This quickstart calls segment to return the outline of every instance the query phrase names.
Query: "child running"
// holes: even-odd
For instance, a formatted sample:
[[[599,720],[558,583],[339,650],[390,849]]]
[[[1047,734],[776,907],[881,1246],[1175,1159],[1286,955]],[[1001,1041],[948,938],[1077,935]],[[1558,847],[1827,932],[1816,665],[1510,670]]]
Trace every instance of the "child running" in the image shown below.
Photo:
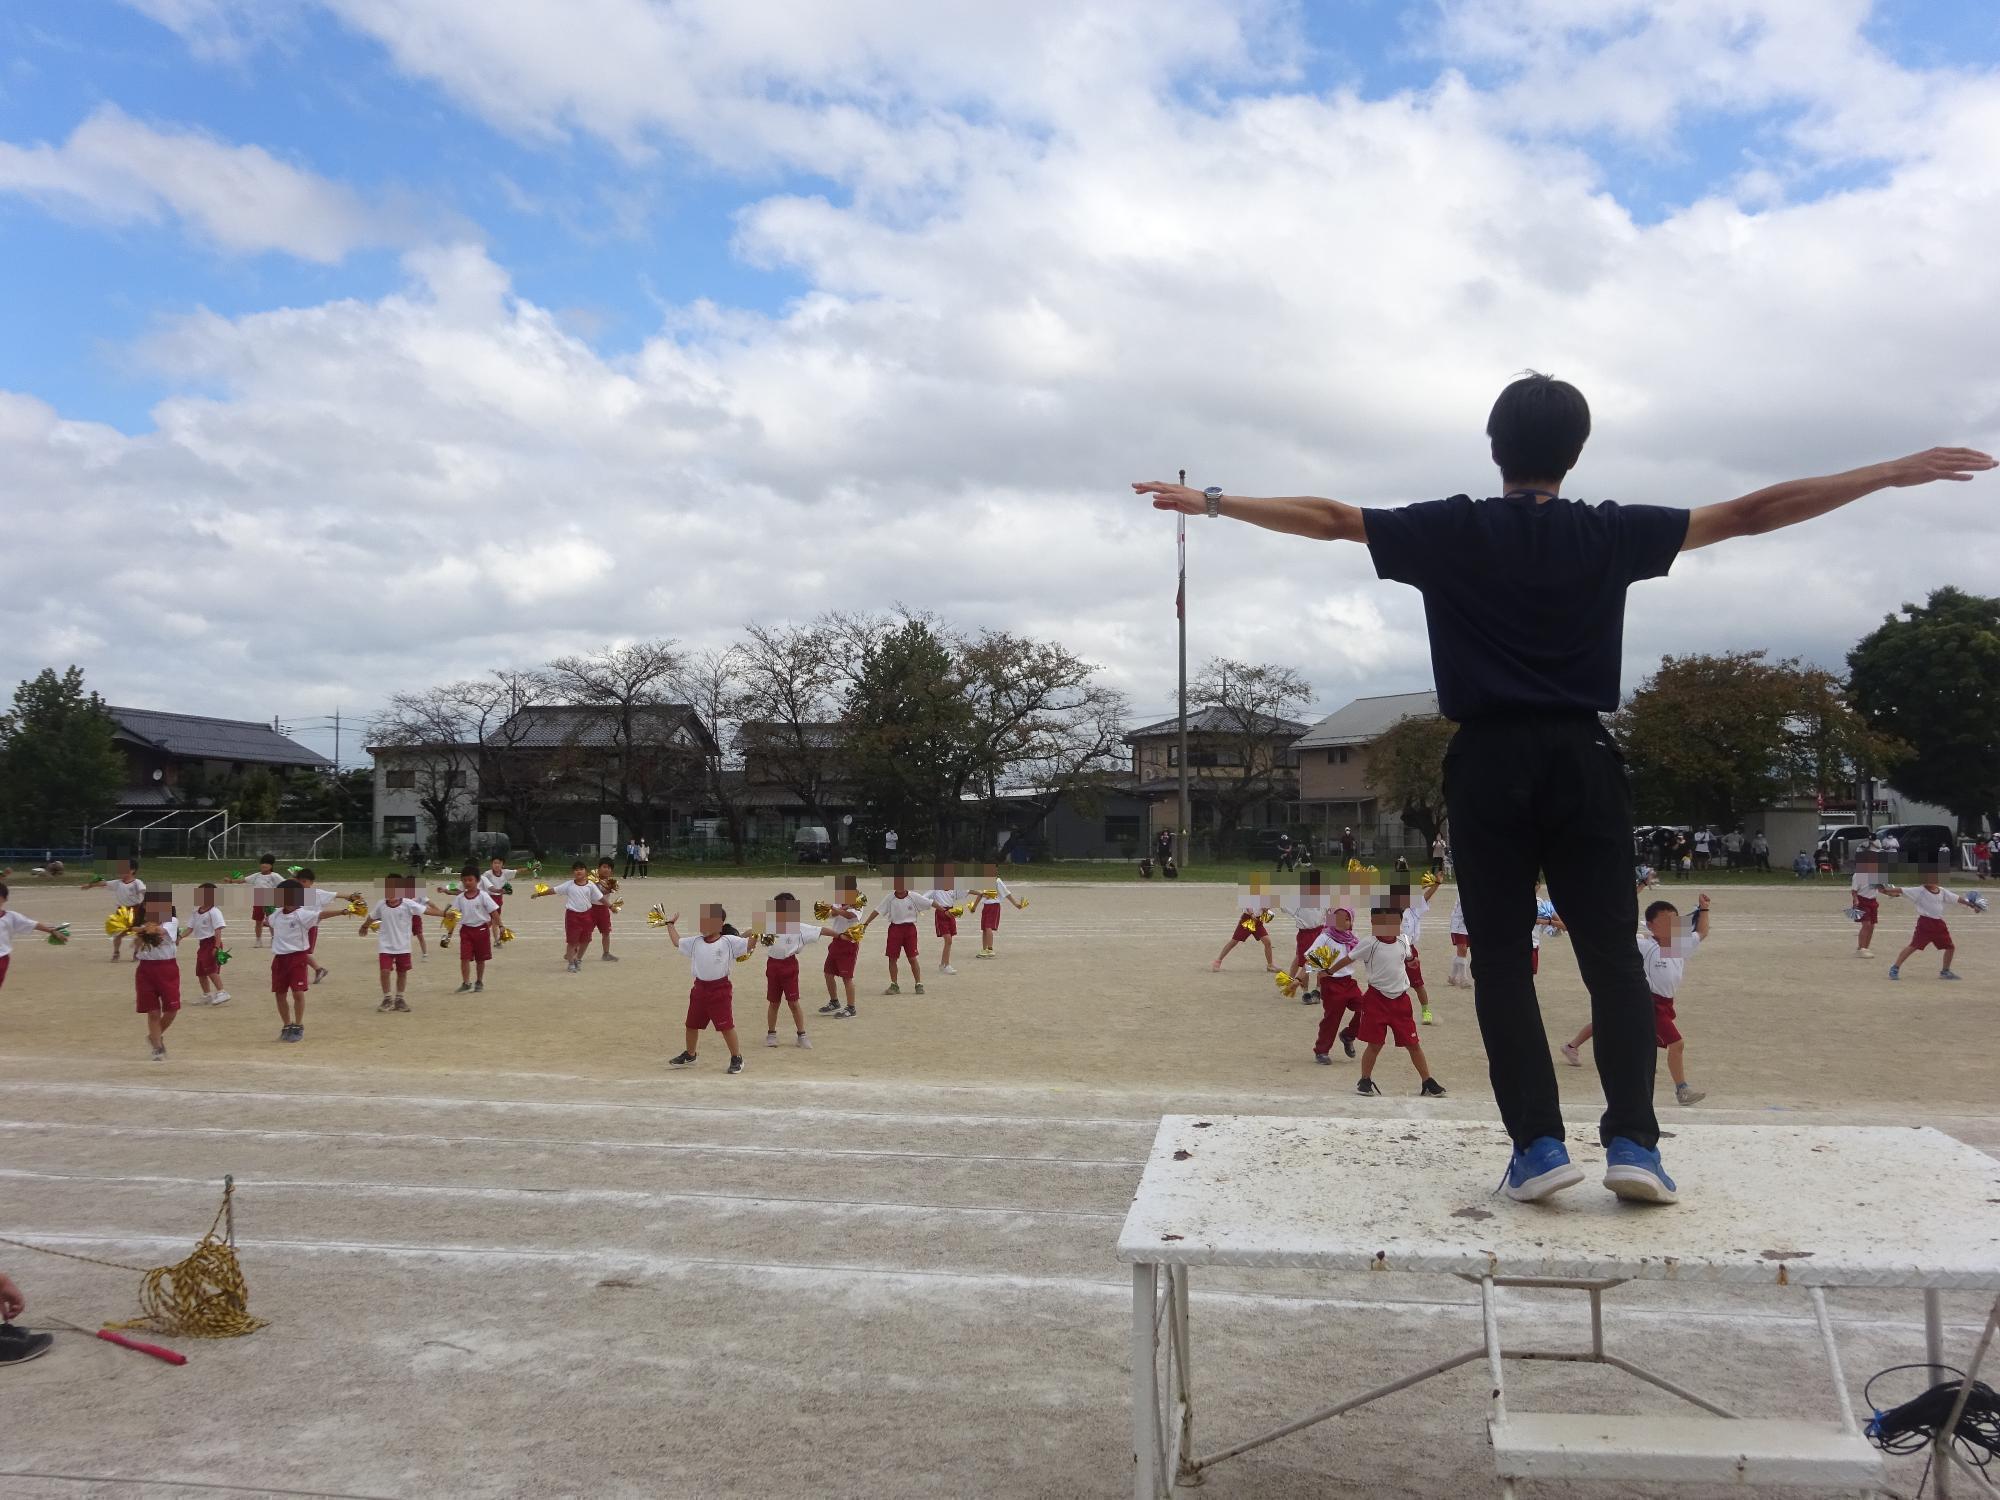
[[[1918,913],[1914,934],[1889,969],[1888,978],[1899,981],[1901,965],[1921,949],[1934,946],[1941,951],[1940,979],[1950,981],[1961,979],[1951,968],[1956,946],[1944,917],[1948,905],[1963,905],[1977,914],[1987,910],[1983,898],[1960,894],[1942,886],[1939,881],[1940,868],[1933,864],[1919,866],[1925,877],[1919,888],[1903,891]]]
[[[918,947],[918,916],[934,908],[930,897],[917,895],[909,890],[904,870],[899,865],[892,878],[892,892],[870,915],[863,924],[863,933],[879,917],[887,917],[885,949],[889,971],[889,982],[882,994],[897,995],[901,994],[898,968],[899,956],[907,956],[912,974],[914,994],[924,995]]]
[[[1684,979],[1687,960],[1708,936],[1710,917],[1710,897],[1701,893],[1690,933],[1681,935],[1679,910],[1664,899],[1647,905],[1644,915],[1645,928],[1637,940],[1654,1004],[1656,1045],[1665,1051],[1678,1105],[1693,1106],[1706,1097],[1705,1092],[1691,1087],[1684,1069],[1684,1039],[1676,1024],[1676,998]],[[1588,1023],[1560,1050],[1571,1065],[1581,1067],[1580,1047],[1594,1035],[1594,1025]]]
[[[1026,900],[1014,897],[1004,881],[998,878],[996,864],[988,863],[982,867],[984,888],[977,893],[980,906],[981,950],[977,957],[984,959],[996,959],[995,941],[1000,924],[1003,901],[1018,910],[1026,908]]]
[[[1235,948],[1249,939],[1254,939],[1262,945],[1268,972],[1277,972],[1266,922],[1270,910],[1264,877],[1252,875],[1247,892],[1239,895],[1239,906],[1227,943],[1211,964],[1211,972],[1220,972],[1224,961]]]
[[[303,1013],[310,981],[311,940],[320,918],[320,904],[306,900],[306,888],[296,879],[286,878],[273,890],[278,903],[266,916],[271,935],[271,986],[281,1022],[280,1043],[295,1043],[303,1040]]]
[[[619,958],[611,952],[611,941],[613,910],[619,883],[616,877],[614,860],[604,856],[596,864],[596,885],[604,899],[590,910],[591,924],[600,942],[600,961],[619,962]]]
[[[67,924],[50,924],[8,909],[9,889],[5,884],[0,884],[0,987],[3,987],[11,960],[13,941],[16,935],[37,932],[48,934],[50,942],[59,946],[68,941],[69,931]]]
[[[767,1008],[767,1047],[778,1046],[777,1021],[781,1003],[789,1006],[796,1032],[796,1047],[811,1048],[800,1002],[800,951],[823,936],[821,927],[801,922],[798,898],[789,892],[779,892],[775,899],[773,912],[775,931],[763,940],[770,949],[766,962]]]
[[[599,886],[590,881],[588,866],[581,858],[573,861],[571,879],[552,889],[537,889],[530,899],[540,899],[545,895],[559,895],[564,899],[565,958],[566,973],[578,973],[594,932],[594,913],[604,905],[605,897]]]
[[[417,879],[391,872],[385,879],[385,897],[370,908],[360,925],[359,935],[365,937],[374,931],[378,944],[378,967],[383,991],[378,1011],[410,1012],[405,993],[410,968],[414,924],[424,912],[441,915],[441,911],[417,896]]]
[[[462,868],[460,889],[444,904],[447,912],[455,913],[461,975],[458,994],[483,992],[484,969],[492,954],[493,923],[501,908],[491,893],[482,888],[482,878],[476,865],[469,862]]]
[[[731,1058],[727,1071],[731,1075],[742,1073],[744,1065],[733,1020],[733,988],[730,976],[732,963],[747,953],[751,941],[728,928],[724,907],[714,903],[704,903],[699,910],[700,934],[682,938],[677,928],[678,916],[667,918],[666,927],[670,939],[690,961],[693,978],[685,1024],[685,1051],[670,1060],[669,1066],[686,1067],[696,1063],[700,1031],[712,1025],[729,1049]]]
[[[1317,868],[1309,868],[1303,875],[1294,903],[1280,907],[1297,925],[1292,972],[1300,986],[1302,1004],[1310,1005],[1318,1000],[1315,983],[1317,968],[1306,960],[1319,938],[1329,918]]]
[[[1352,912],[1343,904],[1332,909],[1323,928],[1302,961],[1320,973],[1318,992],[1323,1014],[1314,1045],[1315,1064],[1331,1065],[1331,1048],[1337,1035],[1348,1058],[1354,1057],[1354,1032],[1351,1025],[1342,1031],[1341,1018],[1350,1013],[1358,1023],[1364,994],[1351,973],[1333,973],[1335,962],[1351,953],[1359,940],[1352,928]]]
[[[190,933],[197,941],[196,976],[203,1000],[211,1006],[228,1003],[231,997],[223,986],[220,935],[227,923],[216,901],[217,887],[213,882],[204,882],[197,887],[197,907],[190,920]]]
[[[1353,1033],[1365,1045],[1356,1092],[1365,1096],[1379,1096],[1381,1091],[1372,1078],[1372,1071],[1390,1035],[1407,1053],[1420,1078],[1420,1093],[1427,1097],[1443,1097],[1446,1091],[1431,1075],[1411,1011],[1407,971],[1410,944],[1401,931],[1408,887],[1391,887],[1388,904],[1376,905],[1371,912],[1370,936],[1362,938],[1327,969],[1329,978],[1351,967],[1366,975],[1368,982]]]
[[[94,877],[83,885],[84,890],[102,888],[111,891],[115,903],[112,915],[115,919],[122,910],[130,915],[127,929],[113,934],[111,961],[118,961],[124,939],[131,926],[136,926],[139,911],[146,892],[145,883],[139,878],[136,863],[130,860],[121,860],[116,878]],[[134,957],[136,962],[137,954],[135,946]]]
[[[177,957],[179,925],[174,915],[171,890],[149,892],[143,899],[139,919],[132,930],[135,963],[134,980],[137,1012],[147,1018],[148,1037],[153,1062],[166,1061],[165,1034],[181,1011],[180,974]]]
[[[1883,859],[1878,851],[1863,851],[1857,857],[1855,870],[1851,878],[1851,904],[1859,923],[1855,958],[1872,959],[1871,942],[1879,917],[1879,901],[1882,896],[1899,897],[1904,894],[1902,888],[1885,882],[1882,877]]]
[[[827,943],[827,952],[823,967],[828,1000],[819,1013],[836,1019],[857,1017],[855,973],[859,950],[859,931],[849,938],[849,931],[860,926],[858,890],[853,875],[836,876],[833,905],[816,908],[815,914]],[[845,988],[845,1006],[838,997],[837,984]]]

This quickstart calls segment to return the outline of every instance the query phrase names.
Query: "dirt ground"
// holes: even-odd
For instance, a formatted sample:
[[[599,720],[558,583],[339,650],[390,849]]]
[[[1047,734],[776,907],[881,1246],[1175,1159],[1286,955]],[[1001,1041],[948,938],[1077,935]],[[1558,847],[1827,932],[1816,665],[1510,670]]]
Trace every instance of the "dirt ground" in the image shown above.
[[[1233,891],[1212,885],[1017,886],[1033,903],[1005,916],[995,963],[962,938],[948,977],[923,933],[927,995],[887,997],[879,932],[863,949],[858,1019],[809,1018],[813,1049],[763,1047],[761,963],[737,970],[748,1071],[730,1078],[713,1036],[694,1071],[670,1072],[687,985],[685,964],[639,913],[721,898],[740,916],[772,894],[764,883],[631,883],[611,963],[562,972],[557,903],[509,903],[515,932],[479,996],[455,996],[456,960],[434,951],[414,972],[410,1015],[378,1015],[373,943],[330,921],[303,1044],[282,1046],[240,896],[230,904],[233,1003],[184,1010],[163,1065],[149,1060],[127,966],[107,963],[101,894],[16,883],[13,909],[77,925],[74,946],[19,945],[0,1002],[0,1236],[141,1266],[178,1259],[210,1221],[223,1173],[236,1175],[243,1264],[266,1330],[242,1341],[181,1343],[191,1362],[178,1370],[73,1334],[41,1361],[0,1373],[0,1495],[654,1496],[1129,1494],[1128,1280],[1112,1248],[1160,1112],[1186,1110],[1494,1119],[1468,997],[1445,986],[1447,892],[1423,944],[1438,1024],[1422,1036],[1450,1099],[1423,1102],[1402,1059],[1384,1057],[1380,1101],[1353,1095],[1354,1063],[1313,1064],[1314,1010],[1280,998],[1251,947],[1208,972],[1232,921]],[[1939,983],[1930,954],[1885,979],[1911,916],[1892,901],[1871,962],[1857,961],[1837,891],[1776,886],[1718,894],[1713,941],[1692,960],[1680,1020],[1704,1103],[1664,1121],[1932,1123],[1989,1152],[2000,1150],[2000,916],[1957,918],[1959,984]],[[1450,1279],[1211,1272],[1196,1284],[1205,1450],[1477,1341],[1475,1294]],[[1203,1488],[1217,1497],[1492,1494],[1480,1376],[1465,1371],[1223,1465]],[[1635,1286],[1619,1291],[1611,1337],[1720,1399],[1768,1414],[1831,1410],[1807,1307],[1797,1295]],[[137,1276],[0,1245],[38,1315],[85,1324],[132,1315]],[[1916,1298],[1857,1291],[1834,1298],[1851,1383],[1923,1352]],[[1524,1410],[1652,1410],[1665,1400],[1603,1372],[1533,1367],[1520,1376]],[[1546,944],[1540,991],[1557,1040],[1583,1019],[1584,998],[1565,944]],[[1506,1316],[1560,1339],[1585,1331],[1580,1305],[1517,1292]],[[1587,1130],[1600,1103],[1593,1070],[1560,1070],[1573,1126]],[[1947,1302],[1961,1351],[1984,1310],[1967,1296]],[[808,952],[808,1013],[824,996]]]

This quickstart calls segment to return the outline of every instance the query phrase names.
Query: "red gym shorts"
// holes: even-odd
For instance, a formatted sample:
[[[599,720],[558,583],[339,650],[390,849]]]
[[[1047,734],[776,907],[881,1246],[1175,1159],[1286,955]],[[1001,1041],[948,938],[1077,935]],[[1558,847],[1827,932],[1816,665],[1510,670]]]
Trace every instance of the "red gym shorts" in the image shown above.
[[[384,953],[378,953],[378,963],[381,973],[386,976],[391,973],[408,973],[411,968],[411,955],[407,953]]]
[[[1877,920],[1879,913],[1879,902],[1877,898],[1857,896],[1854,900],[1854,905],[1860,912],[1862,922],[1873,922]]]
[[[1391,1035],[1399,1048],[1410,1049],[1417,1045],[1417,1031],[1408,994],[1392,997],[1386,996],[1371,986],[1362,996],[1359,1017],[1355,1027],[1356,1038],[1368,1045],[1375,1045]]]
[[[252,913],[253,925],[260,926],[265,924],[272,907],[263,903],[253,902]]]
[[[421,936],[423,929],[423,919],[421,915],[413,915],[411,922],[411,931],[413,936]]]
[[[1667,1048],[1684,1039],[1676,1024],[1675,1000],[1655,994],[1651,997],[1653,1002],[1656,1044],[1659,1049]]]
[[[1405,962],[1405,976],[1412,988],[1424,988],[1424,981],[1418,948],[1413,944],[1411,950],[1411,957]]]
[[[1940,949],[1952,949],[1954,945],[1947,923],[1939,918],[1919,916],[1910,945],[1916,949],[1934,946]]]
[[[767,1003],[775,1004],[785,1001],[797,1002],[800,997],[800,971],[797,956],[780,959],[767,959],[766,971]]]
[[[195,971],[197,978],[219,975],[221,967],[217,954],[220,938],[211,936],[200,940],[197,952]]]
[[[732,982],[727,979],[715,980],[695,980],[692,985],[685,1025],[696,1030],[712,1025],[718,1032],[734,1029]]]
[[[566,944],[571,947],[580,947],[588,944],[594,931],[593,911],[580,911],[566,910],[564,914]]]
[[[0,955],[0,986],[4,986],[6,974],[11,961],[11,955]]]
[[[943,908],[936,908],[934,912],[934,935],[940,938],[956,936],[958,930],[956,917]]]
[[[1261,917],[1251,919],[1249,914],[1239,912],[1235,925],[1232,930],[1232,939],[1238,941],[1261,940],[1267,936],[1267,928]],[[1245,921],[1250,921],[1251,925],[1246,932]],[[987,909],[997,911],[997,906]]]
[[[271,962],[271,987],[274,994],[306,990],[308,986],[310,965],[309,955],[303,951],[293,953],[273,954]]]
[[[918,957],[918,934],[915,922],[891,924],[888,929],[885,945],[885,952],[891,960],[905,954],[914,962]]]
[[[136,1009],[139,1013],[169,1013],[181,1008],[180,987],[181,976],[178,964],[175,960],[153,959],[143,960],[134,965]]]
[[[993,931],[999,928],[1002,908],[1000,902],[996,900],[983,906],[981,913],[981,931]]]
[[[1296,934],[1295,943],[1294,969],[1304,962],[1307,951],[1318,939],[1324,928],[1308,928],[1302,926]]]
[[[612,912],[608,902],[594,906],[588,914],[592,930],[608,936],[612,929]]]
[[[843,979],[853,979],[860,945],[843,935],[829,932],[827,939],[827,952],[823,967],[824,974]]]
[[[490,960],[492,955],[492,927],[488,924],[472,926],[461,923],[459,928],[460,954],[462,960]]]

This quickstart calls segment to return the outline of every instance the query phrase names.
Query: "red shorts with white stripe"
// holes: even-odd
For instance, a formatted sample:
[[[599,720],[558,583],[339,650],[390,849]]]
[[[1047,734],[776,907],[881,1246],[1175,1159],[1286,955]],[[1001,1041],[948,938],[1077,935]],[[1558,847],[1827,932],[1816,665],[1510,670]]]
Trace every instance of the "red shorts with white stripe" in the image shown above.
[[[310,955],[302,951],[297,953],[273,954],[271,961],[271,989],[274,994],[305,991],[308,987],[310,970]]]
[[[915,922],[892,923],[888,928],[885,945],[885,953],[892,961],[900,955],[906,955],[914,962],[918,957],[918,934]]]
[[[718,1032],[734,1030],[732,981],[726,978],[718,980],[695,980],[692,985],[685,1026],[697,1030],[712,1025]]]
[[[212,936],[200,940],[197,952],[195,971],[197,978],[216,976],[221,972],[221,965],[217,955],[220,938]]]
[[[934,935],[940,938],[956,936],[958,930],[957,918],[944,908],[935,908],[934,913]]]
[[[796,1002],[800,999],[800,968],[797,956],[780,959],[767,959],[766,968],[767,1003],[774,1005],[785,1001]]]
[[[488,924],[473,926],[461,923],[458,930],[461,960],[491,960],[493,928]]]
[[[1362,997],[1360,1015],[1355,1027],[1356,1038],[1367,1045],[1376,1045],[1392,1035],[1397,1046],[1407,1050],[1417,1046],[1417,1032],[1409,995],[1386,996],[1371,986]]]
[[[1912,948],[1919,949],[1934,946],[1942,950],[1953,949],[1955,945],[1946,922],[1939,918],[1920,916],[1917,920],[1911,943]]]
[[[180,988],[181,976],[177,961],[164,959],[142,960],[134,965],[136,1009],[139,1013],[171,1013],[181,1008]]]
[[[1683,1040],[1682,1035],[1676,1025],[1675,999],[1654,994],[1653,999],[1656,1044],[1658,1048],[1665,1049]]]

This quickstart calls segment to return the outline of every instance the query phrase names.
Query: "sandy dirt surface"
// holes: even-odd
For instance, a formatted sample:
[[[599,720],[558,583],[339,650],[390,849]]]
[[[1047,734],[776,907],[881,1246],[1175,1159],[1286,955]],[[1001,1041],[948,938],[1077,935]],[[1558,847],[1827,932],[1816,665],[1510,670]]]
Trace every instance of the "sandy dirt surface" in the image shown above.
[[[1227,887],[1025,885],[989,964],[962,938],[951,977],[931,971],[938,943],[924,932],[927,995],[886,997],[879,928],[864,949],[857,1020],[810,1018],[813,1050],[762,1047],[761,961],[736,971],[749,1071],[732,1079],[713,1037],[692,1073],[669,1072],[687,988],[685,965],[639,912],[718,898],[744,912],[771,894],[762,883],[633,883],[615,942],[625,961],[563,973],[556,903],[509,903],[516,933],[479,996],[455,996],[456,961],[436,951],[416,968],[409,1015],[378,1015],[373,944],[331,921],[303,1045],[282,1045],[241,903],[231,903],[234,1002],[185,1010],[163,1065],[149,1061],[127,966],[107,963],[101,895],[18,883],[13,908],[78,925],[75,946],[20,945],[0,998],[0,1235],[138,1265],[177,1260],[209,1222],[224,1172],[237,1176],[243,1263],[266,1330],[242,1341],[182,1343],[192,1362],[178,1370],[73,1334],[42,1360],[0,1374],[0,1495],[37,1497],[286,1494],[357,1496],[1117,1495],[1129,1492],[1128,1282],[1112,1247],[1160,1112],[1186,1110],[1493,1119],[1468,997],[1446,987],[1448,890],[1423,944],[1439,1023],[1423,1036],[1450,1099],[1422,1102],[1400,1057],[1382,1061],[1383,1100],[1353,1095],[1354,1063],[1313,1064],[1314,1010],[1280,999],[1250,947],[1210,974],[1234,904]],[[1893,901],[1872,963],[1857,961],[1837,891],[1774,886],[1719,895],[1714,940],[1694,958],[1680,1012],[1704,1119],[1932,1123],[1989,1152],[2000,1150],[2000,916],[1958,918],[1960,984],[1939,983],[1930,956],[1885,979],[1909,912]],[[1211,1272],[1196,1283],[1205,1449],[1476,1342],[1475,1293],[1450,1279]],[[1203,1488],[1217,1497],[1491,1494],[1480,1376],[1466,1371],[1223,1465]],[[1632,1286],[1617,1292],[1611,1339],[1726,1402],[1763,1414],[1832,1413],[1806,1304],[1797,1294]],[[90,1325],[132,1313],[136,1276],[0,1246],[38,1313]],[[1851,1379],[1922,1354],[1916,1298],[1857,1291],[1834,1298]],[[1535,1367],[1517,1377],[1523,1410],[1651,1410],[1668,1402],[1612,1375]],[[1545,947],[1541,988],[1552,1031],[1566,1034],[1585,1014],[1573,963],[1559,939]],[[1505,1314],[1542,1342],[1586,1335],[1581,1303],[1517,1292]],[[1586,1130],[1599,1102],[1593,1071],[1561,1069],[1572,1124]],[[1984,1310],[1969,1296],[1948,1302],[1960,1349]]]

